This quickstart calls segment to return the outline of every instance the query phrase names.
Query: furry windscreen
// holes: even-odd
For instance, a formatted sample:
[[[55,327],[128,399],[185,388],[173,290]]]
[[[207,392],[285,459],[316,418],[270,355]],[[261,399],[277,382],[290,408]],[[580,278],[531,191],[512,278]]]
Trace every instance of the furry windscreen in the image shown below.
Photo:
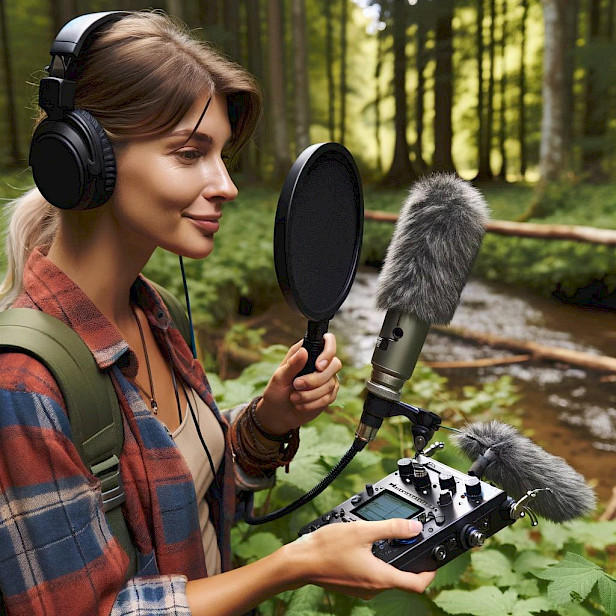
[[[488,206],[479,191],[453,174],[436,174],[423,178],[414,185],[401,209],[399,217],[378,281],[376,301],[377,308],[384,310],[394,309],[409,313],[425,323],[436,324],[448,324],[453,317],[475,258],[480,248],[489,214]]]
[[[541,492],[529,502],[529,507],[544,518],[557,522],[563,522],[586,514],[594,510],[596,502],[594,491],[586,484],[585,478],[562,459],[547,452],[509,425],[493,421],[488,423],[474,423],[463,427],[464,434],[456,434],[452,438],[461,451],[473,461],[488,448],[497,455],[497,460],[491,463],[486,469],[484,476],[504,489],[507,494],[517,500],[529,490],[548,487],[553,492]]]

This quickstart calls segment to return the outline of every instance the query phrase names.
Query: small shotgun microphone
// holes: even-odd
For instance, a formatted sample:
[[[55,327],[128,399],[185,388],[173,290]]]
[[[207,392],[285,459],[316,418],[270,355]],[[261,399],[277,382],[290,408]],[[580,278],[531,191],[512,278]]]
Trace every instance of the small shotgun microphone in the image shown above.
[[[473,423],[464,427],[462,433],[453,435],[452,439],[458,447],[466,456],[475,461],[469,473],[484,477],[499,485],[513,498],[518,499],[529,491],[539,488],[550,488],[537,493],[532,502],[532,508],[538,515],[555,522],[564,522],[584,515],[593,511],[596,503],[595,494],[587,484],[584,477],[565,462],[561,457],[557,457],[547,452],[517,431],[514,427],[495,421],[484,423]]]

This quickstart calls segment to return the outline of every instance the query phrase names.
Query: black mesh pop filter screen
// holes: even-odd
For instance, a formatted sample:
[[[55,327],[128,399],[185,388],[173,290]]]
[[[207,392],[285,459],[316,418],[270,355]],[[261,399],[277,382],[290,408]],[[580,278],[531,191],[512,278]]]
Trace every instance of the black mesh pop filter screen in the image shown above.
[[[348,294],[356,272],[363,231],[363,199],[359,174],[351,154],[341,145],[334,143],[313,145],[303,152],[293,166],[287,178],[279,201],[276,220],[274,253],[279,283],[288,303],[313,322],[331,319]]]

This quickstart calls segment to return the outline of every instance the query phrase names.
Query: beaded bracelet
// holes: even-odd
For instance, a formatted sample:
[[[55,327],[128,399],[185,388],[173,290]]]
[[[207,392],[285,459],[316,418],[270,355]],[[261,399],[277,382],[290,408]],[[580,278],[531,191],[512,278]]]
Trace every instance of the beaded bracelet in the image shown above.
[[[294,430],[292,429],[283,435],[271,433],[265,430],[259,421],[256,414],[256,408],[263,396],[259,396],[250,403],[248,408],[248,412],[258,432],[267,439],[275,442],[284,443],[289,443],[293,435]]]

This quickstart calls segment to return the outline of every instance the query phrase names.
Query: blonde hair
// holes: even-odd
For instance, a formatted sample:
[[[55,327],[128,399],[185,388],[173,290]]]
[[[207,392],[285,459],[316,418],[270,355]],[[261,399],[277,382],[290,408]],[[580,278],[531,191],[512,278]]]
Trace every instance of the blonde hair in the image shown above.
[[[193,37],[186,28],[160,12],[141,11],[132,13],[96,33],[88,50],[81,55],[77,67],[75,106],[89,111],[103,127],[116,150],[133,138],[159,135],[174,126],[206,90],[226,96],[232,135],[228,148],[231,156],[235,156],[254,131],[261,109],[261,93],[258,85],[251,75],[240,66],[220,55],[207,44]],[[24,266],[34,246],[50,244],[58,228],[59,212],[44,199],[35,187],[12,203],[12,212],[6,234],[7,273],[0,287],[0,310],[8,308],[21,292]],[[36,124],[46,116],[41,110]]]

